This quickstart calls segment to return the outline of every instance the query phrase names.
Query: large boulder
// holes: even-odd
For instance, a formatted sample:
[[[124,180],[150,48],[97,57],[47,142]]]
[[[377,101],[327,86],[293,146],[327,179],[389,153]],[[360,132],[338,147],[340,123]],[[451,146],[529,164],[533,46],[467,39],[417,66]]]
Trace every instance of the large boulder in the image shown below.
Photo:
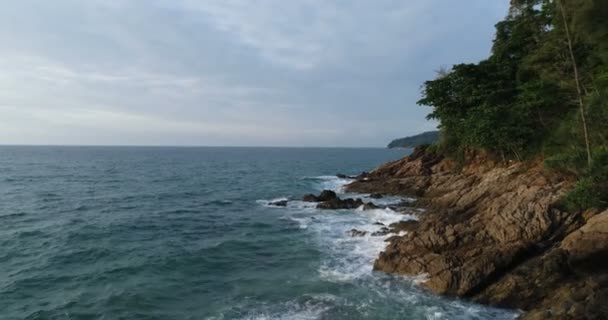
[[[302,201],[307,202],[319,202],[319,201],[318,197],[312,194],[306,194],[302,199]]]
[[[562,241],[561,246],[568,254],[568,261],[570,266],[576,271],[593,273],[600,272],[608,272],[608,210],[590,218],[584,226],[569,235]]]
[[[317,198],[319,202],[330,201],[338,198],[337,194],[333,191],[329,190],[323,190]]]
[[[322,202],[334,200],[338,198],[337,194],[333,191],[329,190],[323,190],[320,194],[319,196],[314,195],[312,194],[308,194],[304,196],[302,200],[306,202]]]
[[[317,208],[322,209],[338,210],[341,209],[355,209],[366,204],[360,199],[354,199],[350,198],[346,199],[335,198],[328,201],[320,202],[317,206]]]

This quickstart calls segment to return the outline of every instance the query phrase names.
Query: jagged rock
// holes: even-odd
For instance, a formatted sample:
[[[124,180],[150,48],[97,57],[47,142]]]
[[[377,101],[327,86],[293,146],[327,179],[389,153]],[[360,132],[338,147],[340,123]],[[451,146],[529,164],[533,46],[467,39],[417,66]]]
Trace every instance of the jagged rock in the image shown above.
[[[321,195],[317,196],[313,194],[308,194],[303,197],[303,201],[308,202],[321,202],[332,201],[338,199],[339,199],[337,195],[334,191],[328,190],[324,190],[319,194]]]
[[[320,202],[317,204],[317,208],[322,209],[330,209],[334,210],[343,209],[355,209],[364,206],[363,210],[368,209],[376,209],[377,207],[372,203],[364,203],[360,198],[354,199],[350,198],[344,199],[340,199],[334,191],[328,190],[323,190],[318,197],[312,194],[308,194],[303,197],[303,201],[308,202]]]
[[[381,226],[385,226],[385,224],[381,222],[377,221],[373,224],[376,225]]]
[[[380,230],[372,233],[371,236],[384,236],[390,233],[390,229],[386,227],[382,227]]]
[[[343,200],[339,198],[335,198],[328,201],[320,202],[317,206],[317,208],[322,209],[329,209],[333,210],[344,209],[355,209],[365,204],[361,199],[355,199],[349,198]]]
[[[366,235],[367,235],[368,232],[367,231],[363,231],[355,229],[351,229],[351,230],[347,232],[351,237],[362,237]]]
[[[404,237],[393,236],[388,239],[389,243],[374,264],[375,270],[412,275],[427,274],[429,279],[423,285],[435,293],[471,298],[479,302],[526,311],[523,319],[545,319],[549,313],[552,319],[608,319],[608,239],[608,212],[596,215],[560,211],[555,204],[571,187],[571,182],[546,174],[541,163],[496,163],[482,153],[469,153],[465,155],[465,166],[458,168],[453,161],[418,150],[407,158],[388,163],[371,172],[365,179],[360,179],[347,186],[348,191],[366,193],[379,193],[406,196],[419,196],[427,211],[419,216],[419,222],[410,222],[390,226],[393,232],[409,231]]]
[[[381,193],[372,193],[370,196],[370,198],[375,199],[380,199],[384,197]]]
[[[390,224],[389,226],[391,229],[391,233],[400,233],[401,231],[405,231],[410,232],[415,230],[419,227],[420,223],[418,221],[414,220],[409,220],[405,221],[401,221],[394,223]]]

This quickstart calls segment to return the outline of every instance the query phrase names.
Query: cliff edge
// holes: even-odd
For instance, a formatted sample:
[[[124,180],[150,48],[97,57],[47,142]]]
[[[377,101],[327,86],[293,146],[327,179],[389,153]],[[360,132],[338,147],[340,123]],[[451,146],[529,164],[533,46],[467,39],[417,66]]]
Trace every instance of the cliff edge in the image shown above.
[[[459,167],[452,160],[418,149],[406,158],[385,164],[347,187],[349,191],[410,196],[417,196],[426,210],[415,230],[401,237],[394,237],[375,262],[375,270],[410,275],[425,275],[429,278],[423,285],[434,293],[462,297],[486,304],[523,310],[522,319],[608,319],[608,255],[608,211],[565,212],[558,207],[558,200],[571,188],[571,182],[545,174],[541,163],[504,163],[492,161],[482,154],[468,154],[465,166]]]

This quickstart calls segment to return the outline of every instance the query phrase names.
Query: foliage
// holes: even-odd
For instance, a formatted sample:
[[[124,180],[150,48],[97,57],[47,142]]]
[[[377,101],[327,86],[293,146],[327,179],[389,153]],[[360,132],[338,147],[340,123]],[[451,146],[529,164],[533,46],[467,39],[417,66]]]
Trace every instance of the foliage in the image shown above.
[[[606,150],[608,143],[608,18],[608,0],[512,0],[509,12],[505,19],[496,24],[496,32],[491,55],[477,64],[459,64],[439,74],[437,78],[424,83],[419,104],[433,108],[427,118],[438,120],[442,136],[439,150],[456,157],[468,149],[481,149],[501,157],[520,160],[530,157],[543,157],[548,168],[580,179],[566,201],[573,207],[607,206],[608,190],[605,185],[608,180],[608,158]],[[591,153],[591,165],[587,161],[584,127],[588,130]],[[574,71],[575,65],[579,76],[577,80]]]
[[[439,137],[439,131],[429,131],[420,134],[408,137],[393,140],[388,144],[388,148],[411,148],[422,145],[432,144],[438,141]]]

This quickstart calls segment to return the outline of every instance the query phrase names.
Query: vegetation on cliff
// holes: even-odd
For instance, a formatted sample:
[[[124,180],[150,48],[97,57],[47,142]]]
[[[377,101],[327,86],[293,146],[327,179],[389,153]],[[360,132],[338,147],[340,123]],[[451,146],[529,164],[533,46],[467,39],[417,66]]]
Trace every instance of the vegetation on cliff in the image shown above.
[[[437,142],[439,138],[439,131],[429,131],[417,135],[396,139],[390,142],[387,147],[390,148],[412,148],[423,145],[429,144],[429,145]]]
[[[496,34],[490,57],[476,64],[460,64],[439,73],[436,79],[424,83],[422,99],[417,103],[434,108],[427,118],[439,120],[442,138],[435,148],[446,155],[457,156],[471,149],[480,149],[502,158],[522,160],[542,157],[549,168],[579,180],[574,189],[564,200],[569,209],[583,209],[589,207],[605,207],[608,203],[608,21],[608,0],[512,0],[510,10],[505,19],[496,25]]]

